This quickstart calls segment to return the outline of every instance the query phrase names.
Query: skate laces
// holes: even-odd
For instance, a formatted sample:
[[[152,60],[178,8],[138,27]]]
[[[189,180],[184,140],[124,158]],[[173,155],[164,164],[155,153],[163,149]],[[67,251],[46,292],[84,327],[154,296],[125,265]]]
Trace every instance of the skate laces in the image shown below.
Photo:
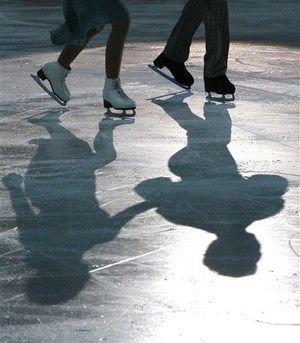
[[[127,100],[131,100],[126,94],[121,87],[119,88],[118,89],[118,94],[123,98]]]
[[[64,74],[66,75],[62,75],[61,79],[63,87],[66,93],[70,94],[70,92],[66,84],[66,78],[68,77],[69,73],[70,72],[66,73]]]
[[[131,100],[126,94],[121,87],[121,83],[119,79],[117,79],[113,86],[114,86],[114,89],[113,90],[121,97],[126,100],[132,101]]]
[[[66,84],[66,80],[65,79],[67,76],[66,77],[62,77],[62,83],[63,87],[66,92],[69,92],[69,90]]]

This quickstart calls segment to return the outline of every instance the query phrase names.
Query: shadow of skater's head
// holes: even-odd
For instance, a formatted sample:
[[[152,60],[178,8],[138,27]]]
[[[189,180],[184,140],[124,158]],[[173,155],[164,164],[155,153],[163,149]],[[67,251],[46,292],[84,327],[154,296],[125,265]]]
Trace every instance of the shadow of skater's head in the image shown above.
[[[76,268],[72,267],[68,268],[65,266],[57,265],[59,264],[50,260],[43,263],[43,267],[39,268],[38,272],[33,278],[29,280],[26,286],[26,293],[28,297],[32,302],[44,305],[57,304],[63,303],[73,298],[82,290],[89,279],[88,269],[87,265],[81,262],[75,264]]]
[[[203,262],[207,267],[221,275],[236,277],[241,277],[254,274],[257,268],[257,263],[261,256],[260,245],[255,236],[245,231],[252,222],[273,216],[283,208],[284,204],[282,197],[286,191],[288,184],[287,180],[281,177],[273,175],[255,175],[243,181],[244,185],[238,190],[247,196],[243,198],[248,200],[238,209],[243,213],[236,213],[236,218],[232,218],[232,226],[227,228],[225,225],[222,229],[218,231],[218,238],[211,243],[205,254]]]
[[[207,267],[221,275],[235,277],[241,277],[255,274],[257,267],[257,263],[261,256],[260,249],[260,245],[254,235],[243,231],[243,234],[235,235],[232,233],[224,237],[219,237],[210,244],[205,254],[203,262]]]

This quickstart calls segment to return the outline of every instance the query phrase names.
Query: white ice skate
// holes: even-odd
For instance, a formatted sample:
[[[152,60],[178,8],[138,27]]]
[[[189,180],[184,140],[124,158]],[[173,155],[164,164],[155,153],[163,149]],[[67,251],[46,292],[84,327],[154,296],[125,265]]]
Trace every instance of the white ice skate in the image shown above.
[[[66,69],[60,65],[57,61],[53,61],[46,64],[38,71],[36,75],[31,74],[32,78],[57,102],[64,107],[70,99],[70,93],[66,85],[65,81],[67,76],[71,70]],[[52,91],[41,81],[44,81],[47,80],[51,87]]]
[[[123,111],[123,115],[128,115],[126,111],[128,110],[132,110],[133,111],[133,115],[135,115],[136,103],[126,95],[124,91],[122,90],[120,80],[119,78],[115,79],[106,79],[105,82],[103,92],[102,94],[104,103],[104,107],[108,109],[109,110],[112,108],[117,110],[121,110]]]

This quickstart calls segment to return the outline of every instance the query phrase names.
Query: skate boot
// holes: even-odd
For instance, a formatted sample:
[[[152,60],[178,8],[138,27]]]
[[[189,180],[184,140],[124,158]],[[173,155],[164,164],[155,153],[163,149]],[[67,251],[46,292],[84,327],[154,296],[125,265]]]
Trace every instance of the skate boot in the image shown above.
[[[177,83],[184,88],[189,89],[190,89],[194,82],[194,78],[193,77],[188,71],[183,63],[176,62],[172,60],[167,57],[162,53],[153,61],[154,66],[158,68],[159,69],[163,69],[161,68],[165,67],[170,71],[174,78]]]
[[[209,93],[207,99],[218,101],[232,101],[234,100],[235,86],[229,80],[226,75],[222,75],[214,78],[209,78],[205,76],[204,75],[205,91]],[[221,97],[213,97],[211,94],[212,92],[223,96]],[[231,98],[226,98],[226,95],[231,95]]]
[[[102,94],[104,103],[104,107],[108,109],[112,108],[118,110],[122,110],[124,115],[125,113],[126,115],[126,110],[132,110],[134,115],[135,114],[134,110],[136,109],[136,103],[126,95],[124,91],[122,90],[120,80],[119,78],[116,79],[106,79],[105,82],[103,92]]]
[[[71,70],[63,68],[57,61],[53,61],[46,64],[37,72],[37,76],[31,75],[36,82],[56,101],[61,105],[65,106],[70,99],[70,93],[66,85],[65,81],[67,76]],[[44,81],[47,80],[51,86],[51,90],[41,81]]]

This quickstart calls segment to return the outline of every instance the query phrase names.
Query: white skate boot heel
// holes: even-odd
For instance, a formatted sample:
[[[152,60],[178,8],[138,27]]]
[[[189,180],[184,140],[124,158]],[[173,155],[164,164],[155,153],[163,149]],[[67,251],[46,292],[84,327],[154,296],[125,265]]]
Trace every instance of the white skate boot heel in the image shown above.
[[[102,96],[103,94],[104,107],[110,110],[110,108],[123,111],[122,115],[130,115],[125,111],[129,110],[132,110],[132,115],[135,115],[136,103],[125,94],[121,87],[120,80],[119,78],[115,79],[107,79],[106,78]]]
[[[34,80],[56,101],[61,105],[65,106],[70,99],[70,93],[66,85],[65,81],[67,76],[70,72],[70,70],[66,69],[60,65],[57,61],[53,61],[46,64],[37,72],[37,75],[31,75]],[[44,81],[47,80],[51,86],[51,90],[41,81]]]

